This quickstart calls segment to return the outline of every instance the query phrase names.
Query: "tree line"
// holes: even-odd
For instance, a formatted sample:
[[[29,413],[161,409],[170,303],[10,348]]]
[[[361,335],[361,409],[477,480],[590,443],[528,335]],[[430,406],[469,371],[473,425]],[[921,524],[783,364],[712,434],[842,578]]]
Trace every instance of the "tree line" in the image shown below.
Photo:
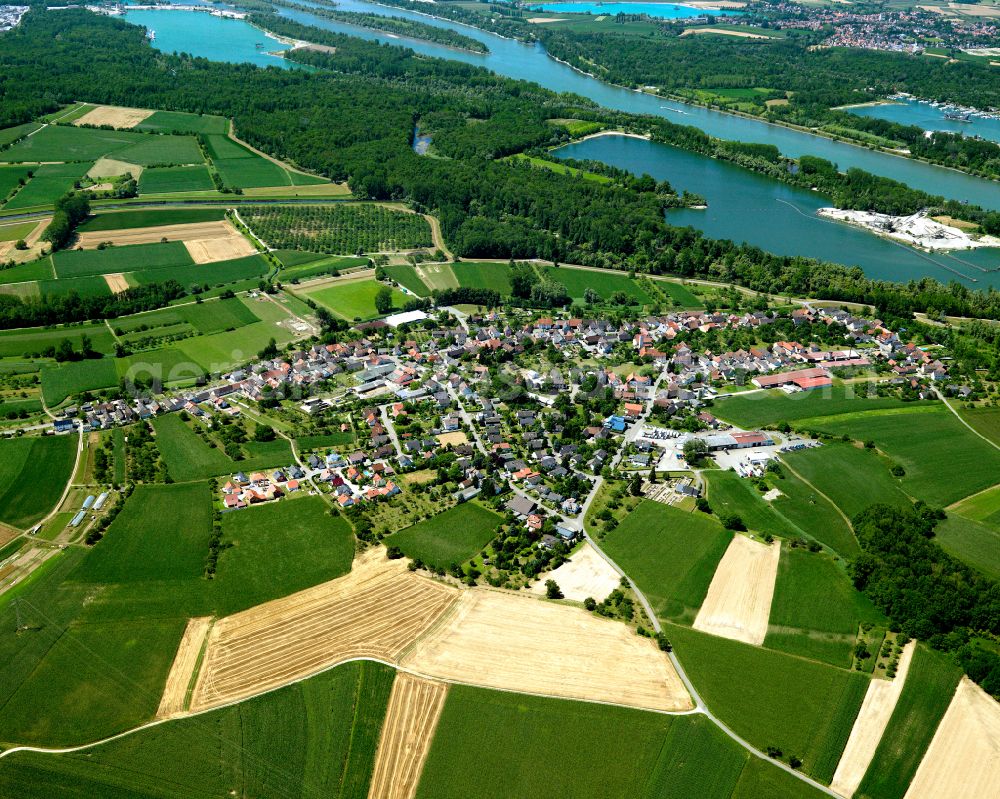
[[[1000,654],[979,644],[976,637],[1000,635],[1000,585],[948,555],[933,541],[935,525],[945,514],[918,503],[912,509],[880,504],[871,505],[854,519],[855,533],[863,552],[850,563],[850,573],[856,588],[864,592],[905,635],[926,641],[934,648],[953,653],[969,675],[996,698],[1000,699]]]

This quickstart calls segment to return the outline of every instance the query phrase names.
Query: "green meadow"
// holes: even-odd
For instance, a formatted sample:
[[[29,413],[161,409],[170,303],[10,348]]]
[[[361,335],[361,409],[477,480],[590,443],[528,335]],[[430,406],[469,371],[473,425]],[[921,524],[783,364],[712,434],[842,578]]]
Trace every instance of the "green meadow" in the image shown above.
[[[867,675],[706,634],[669,623],[664,630],[673,644],[678,658],[709,708],[737,733],[761,749],[773,746],[782,750],[786,757],[794,755],[801,759],[803,772],[826,783],[831,780],[868,687]]]
[[[704,514],[686,512],[645,499],[602,541],[602,548],[635,582],[648,599],[659,619],[692,622],[703,602],[716,567],[732,537],[732,533]]]
[[[288,687],[197,717],[175,720],[108,743],[70,754],[19,753],[0,762],[0,794],[35,799],[64,795],[68,785],[77,797],[198,797],[231,795],[281,797],[301,796],[366,797],[395,671],[378,663],[349,663]]]
[[[404,554],[412,559],[419,559],[433,567],[448,569],[453,563],[461,564],[473,557],[492,540],[502,519],[498,514],[474,502],[466,502],[394,534],[386,539],[386,546],[398,546]]]
[[[359,280],[332,284],[306,292],[307,296],[337,315],[347,320],[364,320],[373,318],[379,314],[375,307],[375,297],[382,284],[372,280]],[[394,309],[402,308],[406,300],[406,296],[394,288],[392,295]]]
[[[0,439],[0,521],[22,529],[27,529],[46,515],[58,502],[71,475],[77,452],[77,435],[71,434],[57,436],[6,438]]]

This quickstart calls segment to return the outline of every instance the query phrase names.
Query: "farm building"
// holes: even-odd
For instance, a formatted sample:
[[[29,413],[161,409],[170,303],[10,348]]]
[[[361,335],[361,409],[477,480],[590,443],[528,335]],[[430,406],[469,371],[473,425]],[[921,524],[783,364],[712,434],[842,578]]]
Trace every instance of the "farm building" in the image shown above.
[[[808,390],[831,385],[832,381],[828,372],[825,368],[816,367],[807,369],[768,375],[759,375],[752,378],[752,383],[759,388],[780,388],[793,386],[802,390]]]
[[[773,445],[773,440],[767,434],[757,431],[752,432],[740,432],[715,434],[704,437],[710,451],[751,448],[752,447]]]

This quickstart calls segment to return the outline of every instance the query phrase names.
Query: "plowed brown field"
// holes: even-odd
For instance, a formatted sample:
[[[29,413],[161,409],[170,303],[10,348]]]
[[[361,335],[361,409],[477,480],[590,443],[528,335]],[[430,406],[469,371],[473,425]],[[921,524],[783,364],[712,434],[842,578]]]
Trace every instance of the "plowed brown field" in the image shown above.
[[[377,752],[368,799],[411,799],[415,796],[420,777],[448,691],[447,684],[424,679],[400,672],[394,682]]]

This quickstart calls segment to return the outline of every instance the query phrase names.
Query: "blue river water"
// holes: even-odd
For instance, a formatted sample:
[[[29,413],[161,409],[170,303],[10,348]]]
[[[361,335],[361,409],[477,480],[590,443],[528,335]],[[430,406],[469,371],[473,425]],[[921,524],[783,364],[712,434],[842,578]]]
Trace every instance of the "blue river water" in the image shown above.
[[[910,99],[902,99],[879,105],[859,106],[845,109],[856,115],[881,119],[905,125],[913,125],[928,131],[945,131],[970,136],[974,136],[1000,143],[1000,117],[971,117],[967,120],[949,119],[942,108],[934,106],[927,102]]]
[[[155,33],[153,46],[166,52],[190,54],[222,61],[288,68],[292,63],[269,53],[286,50],[291,47],[268,36],[245,21],[216,17],[206,12],[163,9],[164,10],[127,10],[123,16],[128,22],[145,27]]]
[[[554,150],[553,155],[565,158],[598,160],[637,174],[647,173],[659,180],[667,179],[677,191],[687,190],[706,197],[708,209],[671,209],[666,215],[670,224],[695,227],[713,238],[745,242],[777,254],[806,256],[851,266],[861,266],[870,277],[901,282],[927,275],[946,283],[955,279],[971,288],[1000,287],[1000,272],[987,270],[1000,269],[1000,249],[990,248],[960,251],[952,255],[922,252],[839,222],[818,217],[814,211],[830,204],[828,199],[816,193],[778,182],[737,166],[674,147],[630,137],[609,135],[589,139]]]
[[[737,15],[742,12],[702,9],[689,6],[664,3],[625,2],[548,2],[530,6],[530,10],[554,13],[576,13],[597,15],[636,14],[644,14],[648,16],[666,19],[681,19],[706,15],[719,16],[730,16]]]
[[[681,210],[669,212],[671,223],[696,227],[710,236],[748,242],[780,254],[799,254],[862,267],[868,275],[896,281],[928,275],[946,282],[955,279],[972,288],[1000,287],[1000,249],[962,251],[953,256],[925,253],[878,238],[863,231],[816,217],[814,209],[830,203],[824,197],[776,182],[737,167],[666,146],[624,137],[601,137],[562,149],[560,155],[602,160],[637,173],[646,172],[708,198],[707,211]],[[1000,208],[1000,184],[939,167],[824,139],[759,121],[662,100],[654,96],[604,84],[549,57],[540,44],[529,45],[458,24],[358,0],[340,0],[340,9],[402,16],[458,31],[488,45],[490,53],[480,54],[404,38],[328,20],[303,11],[278,9],[282,15],[308,25],[412,49],[419,53],[483,66],[506,76],[535,82],[553,90],[578,94],[610,108],[665,117],[702,128],[714,136],[775,144],[788,155],[812,154],[827,157],[844,168],[855,166],[894,178],[926,190],[993,208]],[[282,59],[263,54],[254,46],[258,36],[273,50],[281,47],[245,22],[218,19],[204,13],[178,11],[132,12],[157,15],[152,27],[157,31],[156,48],[182,50],[218,60],[245,61],[282,67]],[[227,38],[190,36],[192,29],[220,22],[227,26]],[[241,36],[229,36],[228,32],[242,29]]]

